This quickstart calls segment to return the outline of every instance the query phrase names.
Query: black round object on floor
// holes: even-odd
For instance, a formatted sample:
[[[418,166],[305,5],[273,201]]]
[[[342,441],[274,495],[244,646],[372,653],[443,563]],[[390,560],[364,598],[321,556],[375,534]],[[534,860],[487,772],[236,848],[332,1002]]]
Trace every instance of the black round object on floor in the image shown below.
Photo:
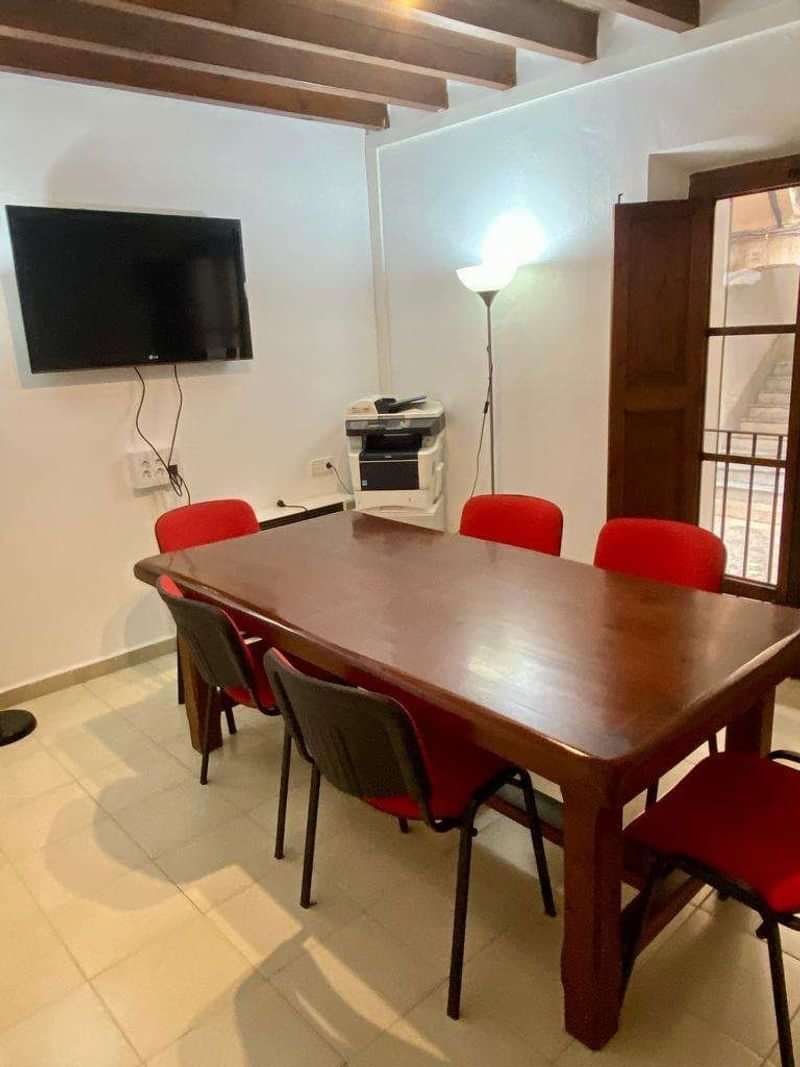
[[[25,710],[19,709],[0,711],[0,747],[13,743],[29,735],[36,727],[37,721],[33,714]]]

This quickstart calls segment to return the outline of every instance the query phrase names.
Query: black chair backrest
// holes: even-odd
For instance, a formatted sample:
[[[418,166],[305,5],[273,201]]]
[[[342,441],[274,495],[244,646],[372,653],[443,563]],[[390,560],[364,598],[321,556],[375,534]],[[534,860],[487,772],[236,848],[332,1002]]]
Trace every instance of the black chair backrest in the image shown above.
[[[179,638],[185,641],[190,650],[195,667],[209,686],[223,688],[242,688],[252,692],[253,688],[250,665],[242,645],[242,640],[231,618],[220,608],[173,593],[166,586],[166,582],[159,578],[157,585],[159,594],[171,613],[176,624]]]
[[[429,806],[430,784],[427,768],[416,730],[406,711],[392,698],[311,677],[296,669],[275,649],[265,654],[264,665],[277,703],[301,755],[316,766],[324,777],[340,791],[362,798],[408,796],[416,802],[425,820],[432,824]]]

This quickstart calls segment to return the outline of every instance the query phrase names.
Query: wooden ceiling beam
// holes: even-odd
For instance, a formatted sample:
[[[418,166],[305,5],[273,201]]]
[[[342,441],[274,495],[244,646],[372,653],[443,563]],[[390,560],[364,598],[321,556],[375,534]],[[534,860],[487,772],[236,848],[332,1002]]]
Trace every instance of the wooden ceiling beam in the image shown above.
[[[681,32],[698,27],[700,20],[700,0],[590,0],[593,7],[603,10],[625,15],[660,27]]]
[[[194,26],[183,26],[144,15],[89,5],[73,0],[0,0],[0,26],[17,31],[19,36],[42,35],[91,50],[166,63],[190,69],[250,78],[258,81],[437,111],[447,106],[447,85],[443,79],[275,45],[270,43]]]
[[[597,55],[598,13],[557,0],[350,0],[362,6],[374,9],[402,13],[408,18],[430,25],[466,32],[481,38],[514,47],[543,53],[578,62],[593,60]]]
[[[366,9],[357,4],[327,0],[79,0],[83,3],[131,11],[147,10],[151,15],[188,25],[211,27],[307,50],[500,89],[510,88],[516,84],[516,55],[514,49],[462,33],[423,25],[396,11]]]
[[[146,60],[94,52],[49,40],[27,39],[13,36],[13,31],[0,29],[0,70],[103,85],[207,102],[381,130],[389,125],[386,105],[319,92],[314,92],[223,75],[184,69]]]

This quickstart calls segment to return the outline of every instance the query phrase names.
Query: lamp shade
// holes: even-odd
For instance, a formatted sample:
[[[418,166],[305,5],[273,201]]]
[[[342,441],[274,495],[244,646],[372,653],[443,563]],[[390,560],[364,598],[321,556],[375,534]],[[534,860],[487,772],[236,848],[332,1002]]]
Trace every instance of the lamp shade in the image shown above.
[[[504,289],[513,279],[517,269],[515,264],[507,262],[488,262],[475,266],[457,269],[457,275],[464,286],[476,293],[493,293]]]

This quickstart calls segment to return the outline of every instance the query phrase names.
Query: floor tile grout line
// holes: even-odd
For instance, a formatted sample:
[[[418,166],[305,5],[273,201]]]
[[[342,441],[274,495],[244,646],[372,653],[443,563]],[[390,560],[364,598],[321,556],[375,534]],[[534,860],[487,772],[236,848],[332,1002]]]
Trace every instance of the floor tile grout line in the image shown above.
[[[347,1063],[342,1052],[334,1045],[330,1041],[327,1036],[316,1023],[313,1018],[309,1018],[301,1014],[289,1000],[281,989],[273,983],[272,978],[274,975],[268,977],[261,974],[268,986],[292,1012],[318,1036],[322,1039],[326,1046],[332,1050],[334,1054],[341,1057],[341,1064]],[[280,972],[281,968],[276,974]]]
[[[0,1029],[0,1042],[3,1035],[18,1025],[33,1018],[40,1012],[44,1011],[65,1000],[73,994],[84,985],[90,987],[111,1019],[116,1029],[120,1031],[126,1043],[130,1046],[140,1063],[144,1062],[125,1034],[103,999],[95,988],[91,980],[58,929],[53,923],[48,913],[44,911],[26,885],[26,890],[32,898],[34,904],[48,925],[57,940],[75,966],[83,981],[81,986],[77,986],[61,996],[46,1001],[35,1008],[31,1011],[24,1014],[13,1023]],[[21,876],[17,874],[18,879],[25,884]]]
[[[160,852],[158,857],[152,857],[148,855],[148,859],[150,863],[151,863],[164,874],[167,880],[181,892],[188,896],[188,894],[185,894],[182,888],[171,878],[166,873],[160,866],[158,859],[165,854]],[[489,949],[499,938],[503,936],[503,932],[497,932],[492,938],[490,942],[486,945],[482,947],[473,959],[477,960],[483,952]],[[73,780],[77,782],[85,792],[88,792],[83,785],[79,778],[69,767],[64,767],[65,771],[71,776]],[[677,935],[678,930],[683,924],[681,923],[670,935],[658,949],[654,956],[658,955],[663,947],[667,945],[672,936]],[[158,744],[158,742],[139,728],[135,723],[130,723],[131,727],[138,729],[142,736],[149,741],[154,744]],[[24,884],[24,880],[20,878],[17,868],[12,859],[9,856],[8,861],[11,867],[15,874]],[[255,973],[259,973],[261,978],[269,984],[271,988],[276,989],[276,988],[269,979],[258,970],[258,968],[254,968]],[[692,1017],[697,1019],[697,1021],[701,1023],[705,1026],[711,1026],[713,1030],[713,1024],[708,1022],[701,1017],[692,1015]],[[716,917],[711,913],[705,909],[699,908],[696,910],[705,914],[708,918],[713,920]],[[102,809],[103,814],[114,821],[118,826],[120,826],[119,822],[115,819],[113,814],[109,812],[106,812],[106,809]],[[49,921],[49,917],[47,912],[39,906],[38,901],[35,901],[37,908]],[[120,714],[125,721],[128,721],[125,716],[121,709],[113,708],[111,710],[116,714]],[[201,834],[197,835],[198,837],[208,832],[211,832],[224,826],[226,822],[212,828],[212,831],[202,831]],[[64,943],[57,930],[55,932],[59,940],[64,944],[67,951],[71,955],[71,954],[68,946]],[[246,817],[249,817],[250,811],[240,811],[236,814]],[[197,838],[193,836],[185,842],[181,842],[181,846],[189,844]],[[362,908],[360,915],[369,914],[370,908]],[[772,1050],[770,1050],[763,1061],[764,1064],[768,1064],[770,1055]],[[39,746],[42,751],[49,752],[50,750],[45,746],[41,745]],[[751,933],[754,931],[750,930],[743,929],[738,932],[745,933]],[[196,909],[201,915],[205,915],[207,913],[202,912],[197,905],[195,905]],[[728,1039],[740,1044],[742,1044],[734,1038],[727,1035]],[[566,1049],[559,1053],[559,1059],[568,1050]],[[688,908],[686,911],[686,918],[688,918],[691,913]],[[123,832],[128,836],[130,836],[124,828],[125,827],[120,827]],[[60,840],[65,840],[68,838],[60,838],[52,844],[57,844]],[[415,1009],[413,1005],[405,1014],[407,1014]],[[795,1018],[800,1012],[800,1005],[795,1013]],[[382,1033],[391,1028],[392,1027],[382,1028],[381,1033]],[[165,790],[160,790],[155,792],[162,792],[173,787],[165,787]],[[99,700],[103,699],[93,693],[91,694]],[[50,752],[51,756],[52,755],[58,760],[57,754]],[[388,931],[392,937],[396,936],[392,931]],[[83,972],[79,965],[78,966],[79,973],[83,974]],[[761,1054],[754,1052],[754,1050],[747,1050],[753,1052],[756,1056]],[[97,803],[96,799],[89,794],[90,797]],[[30,891],[26,884],[26,888],[31,896]],[[257,825],[261,825],[257,823],[256,824],[256,820],[251,820]],[[195,903],[189,897],[190,903]],[[377,1040],[380,1035],[376,1035],[375,1040]],[[88,980],[88,981],[91,986],[92,980]],[[396,1021],[390,1025],[396,1025]],[[786,955],[791,955],[790,953],[786,953]],[[425,996],[423,995],[422,999],[424,1000]],[[372,916],[373,920],[376,917]],[[337,928],[342,930],[342,927]],[[219,931],[222,932],[224,936],[224,931]],[[718,1032],[723,1033],[723,1030]],[[138,1059],[138,1053],[136,1053],[137,1057]],[[375,920],[378,921],[380,924],[380,920]],[[45,794],[39,794],[40,796]],[[190,1029],[194,1029],[191,1026]],[[95,824],[89,824],[92,825],[97,825]],[[236,948],[235,944],[233,947]],[[52,923],[49,924],[52,926]],[[185,920],[188,922],[189,920]],[[138,949],[134,951],[138,951]],[[338,1055],[338,1049],[337,1052]]]
[[[95,987],[94,981],[118,965],[130,959],[140,951],[150,946],[154,941],[148,941],[123,959],[118,961],[87,981],[94,991],[118,1028],[131,1046],[142,1064],[146,1062],[132,1043],[114,1012],[112,1006],[107,1003],[100,990]],[[154,1050],[148,1054],[148,1061],[175,1045],[204,1022],[209,1016],[205,1016],[198,1025],[191,1025],[163,1046]],[[238,948],[226,937],[226,941],[247,964],[247,970],[241,981],[251,981],[255,976],[267,986],[267,980],[251,963]],[[166,936],[176,931],[181,927],[197,921],[197,915],[172,928]],[[215,927],[218,932],[225,937],[224,932]],[[233,988],[235,983],[231,983],[229,990]],[[211,1015],[217,1014],[216,1010],[212,1011]]]
[[[15,869],[14,873],[24,886],[36,905],[86,981],[90,983],[96,978],[118,964],[129,958],[141,949],[163,935],[163,931],[146,940],[102,970],[91,976],[87,973],[63,936],[54,923],[49,913],[42,908],[19,871]],[[192,904],[196,911],[201,914],[196,906],[181,889],[156,863],[125,829],[110,814],[102,820],[111,822],[145,853],[146,858],[142,866],[124,871],[117,876],[97,887],[106,889],[122,879],[141,872],[148,863],[157,868],[174,888]],[[51,843],[55,845],[67,840],[71,834]],[[193,921],[194,917],[176,923],[174,929],[186,922]],[[78,829],[77,834],[98,824],[90,823],[86,828]],[[43,851],[49,846],[45,846],[35,852]]]
[[[687,1018],[691,1018],[697,1023],[709,1029],[716,1035],[723,1037],[728,1041],[756,1057],[761,1057],[762,1053],[759,1050],[755,1049],[718,1027],[712,1022],[690,1010],[685,1013]],[[777,1033],[776,1039],[764,1058],[764,1062],[767,1064],[774,1048],[777,1044]]]
[[[100,992],[94,985],[92,980],[88,978],[87,982],[90,987],[115,1027],[119,1032],[138,1060],[139,1064],[145,1064],[145,1060],[131,1040],[109,1005],[102,996]]]
[[[141,750],[138,746],[128,751],[124,755],[116,754],[110,756],[108,760],[90,768],[82,768],[76,773],[64,760],[63,753],[59,752],[60,746],[56,743],[43,749],[58,762],[60,766],[76,780],[100,773],[117,763],[126,763],[129,757],[140,751],[146,751],[148,746],[158,748],[158,743],[132,724],[130,728],[140,735],[141,741]],[[162,754],[169,755],[172,760],[176,758],[169,753]]]

